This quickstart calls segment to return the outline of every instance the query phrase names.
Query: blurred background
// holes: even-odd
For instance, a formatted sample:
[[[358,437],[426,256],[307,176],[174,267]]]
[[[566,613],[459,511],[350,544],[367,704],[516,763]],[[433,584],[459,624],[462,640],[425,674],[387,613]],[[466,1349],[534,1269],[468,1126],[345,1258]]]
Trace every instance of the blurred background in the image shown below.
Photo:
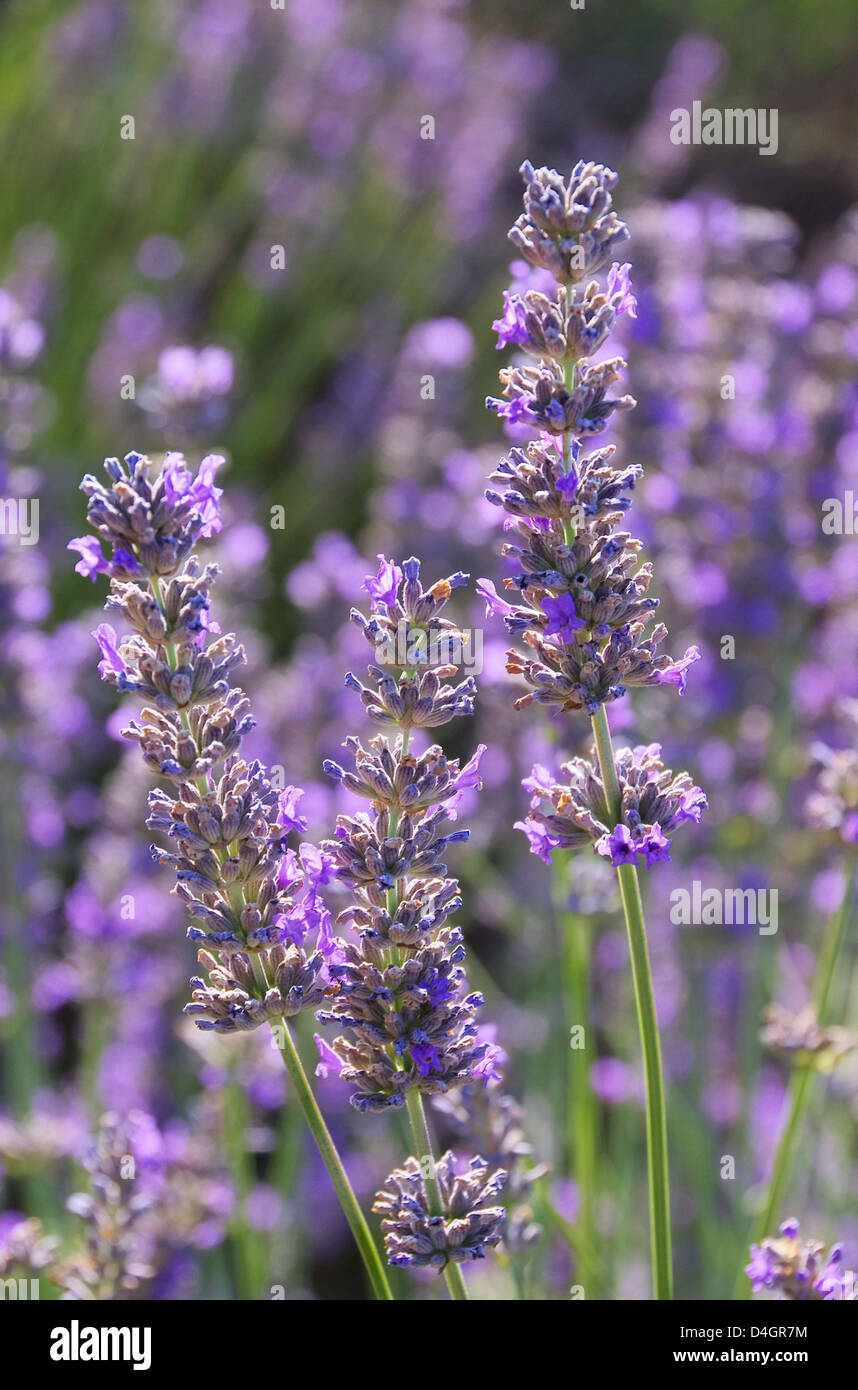
[[[823,500],[844,497],[858,478],[858,154],[854,140],[858,3],[835,0],[810,8],[797,0],[587,0],[586,7],[458,0],[93,0],[72,4],[7,2],[0,14],[0,497],[39,500],[39,543],[1,536],[2,1086],[0,1268],[73,1267],[94,1220],[64,1206],[117,1144],[139,1157],[160,1213],[144,1232],[146,1276],[96,1285],[75,1267],[60,1286],[107,1296],[361,1298],[362,1280],[340,1215],[263,1036],[213,1040],[180,1019],[193,957],[166,874],[151,865],[144,822],[147,776],[118,733],[128,716],[98,682],[92,637],[104,593],[75,574],[66,542],[86,529],[79,477],[126,451],[224,453],[225,527],[209,549],[224,571],[214,602],[249,650],[244,683],[259,719],[252,750],[304,788],[309,839],[325,836],[345,802],[319,772],[348,734],[370,732],[341,675],[365,663],[363,638],[347,617],[378,554],[422,557],[428,579],[462,569],[500,581],[501,516],[483,497],[486,476],[510,443],[482,405],[503,362],[491,331],[514,257],[505,232],[519,212],[522,159],[567,170],[582,156],[620,171],[615,204],[629,225],[638,316],[618,330],[638,405],[605,434],[646,471],[629,520],[653,562],[673,654],[695,641],[704,652],[686,694],[640,690],[610,710],[623,741],[662,742],[667,765],[688,769],[709,794],[710,812],[645,884],[669,1088],[678,1297],[728,1297],[745,1253],[751,1209],[776,1143],[788,1073],[759,1040],[760,1009],[773,999],[794,1010],[806,999],[823,930],[843,898],[850,838],[841,825],[858,787],[816,786],[821,763],[856,740],[844,699],[858,696],[858,542],[821,531]],[[486,742],[485,793],[468,808],[473,837],[450,864],[463,883],[472,975],[509,1060],[505,1080],[542,1176],[528,1191],[532,1242],[472,1275],[477,1297],[563,1299],[576,1279],[573,1151],[580,1078],[568,1061],[568,989],[581,939],[591,942],[589,1070],[601,1156],[599,1286],[605,1297],[648,1296],[642,1084],[624,937],[608,865],[584,854],[547,869],[513,827],[528,807],[520,779],[588,746],[587,722],[513,711],[504,632],[465,600],[459,612],[486,632],[477,722],[452,726],[451,754]],[[806,1234],[842,1239],[858,1264],[855,1182],[858,1072],[850,1059],[818,1085],[788,1199]],[[336,1078],[320,1079],[320,1098],[366,1203],[408,1146],[396,1123],[353,1115]],[[671,925],[670,892],[693,884],[777,889],[780,930]],[[670,111],[693,103],[779,111],[779,150],[671,144]],[[839,1020],[856,1026],[854,930],[837,983]],[[129,1131],[90,1147],[104,1112],[118,1112]],[[400,1280],[402,1296],[440,1297],[435,1280]]]

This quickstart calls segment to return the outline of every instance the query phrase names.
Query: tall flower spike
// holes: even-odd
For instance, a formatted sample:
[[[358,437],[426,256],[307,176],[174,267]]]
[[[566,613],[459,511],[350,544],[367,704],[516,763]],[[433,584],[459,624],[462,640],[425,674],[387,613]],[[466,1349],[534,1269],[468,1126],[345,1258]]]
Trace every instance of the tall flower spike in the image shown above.
[[[463,633],[442,613],[453,590],[467,583],[468,576],[459,573],[423,589],[416,558],[399,565],[380,555],[378,572],[363,584],[372,601],[372,613],[351,612],[374,651],[370,688],[348,672],[345,684],[358,692],[372,720],[403,730],[393,741],[379,734],[365,747],[353,736],[344,742],[354,761],[354,771],[328,760],[327,773],[369,804],[369,810],[338,817],[336,836],[322,845],[337,878],[350,889],[351,902],[337,920],[348,932],[330,969],[338,990],[318,1020],[343,1030],[329,1045],[318,1039],[324,1071],[338,1061],[342,1078],[354,1086],[350,1102],[361,1112],[407,1107],[417,1154],[388,1178],[388,1190],[377,1198],[390,1263],[431,1264],[445,1272],[453,1298],[466,1296],[456,1265],[497,1243],[504,1210],[482,1210],[487,1193],[498,1189],[500,1174],[490,1177],[482,1160],[474,1159],[468,1176],[456,1175],[450,1154],[435,1163],[421,1097],[446,1093],[480,1077],[491,1046],[477,1035],[482,996],[467,989],[461,931],[449,921],[461,905],[458,883],[447,876],[447,847],[469,837],[456,823],[459,803],[467,788],[479,788],[480,747],[466,765],[447,759],[437,743],[418,755],[409,750],[412,728],[433,728],[473,709],[474,678],[457,679],[467,649]]]
[[[526,648],[508,652],[507,669],[528,687],[516,707],[547,703],[560,712],[583,712],[592,719],[594,759],[565,763],[561,779],[538,767],[525,784],[533,795],[530,816],[521,824],[535,852],[550,863],[553,850],[591,845],[617,867],[626,917],[647,1083],[647,1133],[654,1290],[659,1299],[672,1296],[665,1110],[660,1050],[636,866],[669,859],[669,832],[683,819],[698,820],[706,799],[686,773],[675,777],[662,766],[659,746],[613,751],[605,708],[635,686],[674,685],[680,695],[700,649],[691,646],[678,661],[658,652],[668,630],[652,621],[659,602],[649,595],[653,567],[640,563],[641,544],[623,525],[641,469],[613,466],[614,446],[582,454],[583,440],[604,430],[614,413],[635,407],[630,394],[611,394],[627,367],[622,357],[592,359],[603,348],[620,315],[637,313],[627,263],[614,259],[630,235],[612,207],[617,174],[603,165],[580,161],[565,181],[556,171],[523,163],[524,209],[508,236],[530,265],[558,281],[554,296],[532,289],[505,295],[503,316],[495,322],[499,348],[513,343],[532,359],[501,370],[502,397],[488,397],[487,406],[512,426],[530,426],[540,436],[525,447],[514,447],[494,471],[486,498],[506,513],[504,554],[520,571],[503,582],[511,599],[502,598],[488,579],[479,582],[487,607]]]
[[[113,552],[100,562],[112,578],[106,608],[132,630],[120,638],[111,625],[101,624],[94,633],[102,658],[98,668],[103,680],[148,702],[122,733],[139,744],[146,762],[171,788],[150,792],[148,826],[173,848],[151,847],[154,858],[172,869],[191,921],[188,936],[206,948],[199,953],[210,981],[193,980],[194,1000],[186,1009],[202,1028],[239,1031],[319,1004],[327,983],[323,953],[291,938],[286,950],[287,924],[295,919],[295,898],[306,885],[285,842],[293,823],[288,812],[291,791],[275,790],[263,765],[240,758],[242,738],[253,726],[248,697],[231,683],[233,670],[244,662],[243,648],[209,624],[210,589],[218,573],[215,565],[202,566],[191,550],[197,541],[220,531],[219,497],[212,478],[220,460],[204,460],[195,477],[179,455],[168,454],[159,473],[145,457],[130,453],[123,464],[111,458],[104,463],[111,487],[84,478],[89,520]]]
[[[147,825],[171,847],[152,845],[153,857],[175,873],[175,893],[185,902],[204,975],[191,980],[192,999],[185,1009],[200,1029],[234,1033],[269,1023],[356,1240],[377,1296],[391,1298],[384,1267],[307,1082],[287,1021],[299,1012],[316,1008],[335,987],[330,974],[332,949],[327,917],[318,913],[312,855],[304,857],[301,870],[286,837],[307,827],[295,810],[301,789],[275,787],[265,766],[240,757],[242,740],[254,724],[245,692],[232,685],[232,674],[245,657],[233,634],[223,635],[209,619],[210,591],[218,572],[214,564],[203,567],[193,551],[196,542],[220,531],[219,491],[213,480],[221,460],[207,457],[194,475],[179,454],[168,453],[160,468],[135,452],[123,460],[106,459],[107,487],[88,475],[81,485],[88,498],[88,520],[111,552],[107,556],[96,538],[77,538],[69,546],[81,554],[76,570],[93,579],[103,572],[111,578],[107,610],[131,632],[121,636],[106,622],[93,632],[101,654],[98,673],[120,692],[132,692],[145,701],[141,714],[122,733],[139,744],[146,765],[168,784],[150,793]]]

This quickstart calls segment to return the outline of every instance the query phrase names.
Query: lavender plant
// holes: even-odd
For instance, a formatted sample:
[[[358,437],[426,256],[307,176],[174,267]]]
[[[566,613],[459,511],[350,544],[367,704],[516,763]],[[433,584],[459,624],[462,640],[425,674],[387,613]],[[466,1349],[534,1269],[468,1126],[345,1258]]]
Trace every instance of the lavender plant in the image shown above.
[[[120,692],[133,692],[148,702],[123,733],[140,745],[145,765],[171,788],[151,792],[148,825],[174,845],[173,851],[153,846],[154,857],[175,871],[177,895],[185,902],[205,976],[194,979],[188,1012],[200,1028],[231,1033],[270,1024],[300,1102],[357,1243],[377,1298],[391,1297],[383,1265],[303,1069],[287,1020],[336,991],[329,970],[334,950],[315,896],[321,861],[305,854],[301,870],[286,837],[305,825],[296,811],[300,788],[276,788],[262,763],[240,758],[241,741],[253,724],[245,692],[231,685],[232,673],[245,658],[233,635],[222,635],[209,618],[209,593],[218,569],[199,562],[193,546],[220,529],[219,490],[213,481],[221,460],[208,455],[193,475],[180,455],[168,453],[159,471],[144,456],[134,453],[106,461],[107,487],[88,474],[81,485],[88,498],[88,519],[98,536],[73,539],[68,547],[81,553],[76,569],[85,576],[109,575],[108,611],[121,617],[131,634],[119,637],[109,623],[94,632],[101,654],[98,673]]]
[[[205,1097],[194,1105],[192,1126],[172,1125],[160,1128],[152,1116],[142,1111],[102,1115],[94,1133],[83,1146],[78,1135],[71,1144],[69,1132],[37,1130],[31,1125],[4,1134],[4,1161],[13,1146],[27,1149],[28,1161],[74,1159],[87,1173],[87,1190],[72,1193],[65,1206],[82,1224],[82,1231],[73,1238],[71,1252],[63,1255],[59,1236],[46,1235],[40,1222],[5,1214],[0,1224],[0,1272],[38,1277],[42,1274],[61,1290],[61,1298],[72,1301],[158,1299],[180,1296],[192,1273],[192,1251],[214,1246],[233,1205],[234,1194],[213,1129],[215,1109]]]
[[[204,1115],[198,1110],[194,1132],[182,1136],[178,1144],[161,1132],[152,1117],[136,1110],[123,1117],[113,1113],[104,1114],[82,1160],[90,1190],[73,1193],[67,1208],[84,1223],[85,1243],[69,1257],[58,1261],[50,1274],[69,1301],[167,1298],[184,1284],[189,1274],[187,1252],[197,1244],[211,1243],[213,1227],[221,1223],[232,1194]]]
[[[346,740],[355,771],[328,760],[324,769],[351,792],[370,801],[370,811],[338,818],[335,838],[322,843],[338,880],[348,886],[352,901],[337,919],[353,930],[331,972],[339,988],[319,1020],[344,1029],[323,1052],[325,1066],[331,1054],[353,1089],[350,1103],[363,1113],[406,1107],[416,1152],[389,1177],[373,1208],[381,1216],[389,1262],[394,1265],[430,1265],[444,1272],[453,1299],[468,1297],[459,1264],[480,1258],[501,1239],[505,1210],[494,1202],[508,1175],[477,1156],[461,1166],[450,1151],[436,1161],[423,1099],[495,1075],[496,1046],[479,1037],[477,1019],[483,996],[467,988],[461,930],[448,922],[461,906],[458,883],[447,876],[446,846],[467,840],[469,831],[453,827],[464,792],[478,787],[482,745],[463,767],[435,743],[419,754],[410,749],[413,731],[435,728],[474,710],[475,681],[470,675],[455,684],[466,638],[443,612],[452,592],[469,579],[459,572],[424,589],[416,557],[398,565],[380,555],[378,573],[364,582],[373,604],[371,616],[351,611],[375,654],[369,687],[349,671],[345,685],[358,693],[374,724],[401,731],[393,741],[379,734],[365,747],[354,737]]]
[[[673,685],[683,694],[688,670],[701,654],[692,646],[679,661],[657,653],[668,632],[663,625],[649,626],[658,601],[648,596],[652,566],[638,563],[641,543],[620,527],[641,468],[612,468],[613,446],[582,454],[583,441],[606,428],[613,415],[633,408],[633,397],[608,394],[626,370],[622,357],[595,359],[621,314],[636,312],[627,264],[614,259],[630,235],[611,205],[617,175],[605,166],[581,161],[566,182],[556,171],[524,164],[524,209],[508,236],[536,273],[537,287],[506,295],[503,316],[495,322],[499,347],[514,344],[536,361],[501,370],[502,396],[486,402],[509,425],[528,425],[540,438],[500,461],[486,497],[507,513],[505,555],[521,572],[504,580],[505,588],[521,595],[517,603],[504,600],[487,579],[480,584],[489,610],[502,616],[508,631],[521,637],[531,653],[508,652],[507,670],[531,687],[516,705],[545,704],[560,714],[579,710],[590,717],[594,741],[593,760],[577,759],[563,768],[567,780],[559,784],[535,769],[531,814],[523,824],[535,852],[549,859],[553,850],[590,844],[616,867],[626,922],[646,1080],[647,1142],[654,1294],[661,1300],[673,1296],[666,1114],[659,1036],[637,867],[669,858],[670,832],[684,820],[698,821],[706,799],[687,774],[676,777],[663,766],[658,745],[614,752],[605,708],[633,686]],[[595,277],[607,271],[604,287]]]

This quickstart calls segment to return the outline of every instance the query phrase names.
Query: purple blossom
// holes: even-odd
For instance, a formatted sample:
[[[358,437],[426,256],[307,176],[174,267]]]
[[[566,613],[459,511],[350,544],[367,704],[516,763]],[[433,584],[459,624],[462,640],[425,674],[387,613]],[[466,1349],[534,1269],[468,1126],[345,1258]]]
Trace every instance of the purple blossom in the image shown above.
[[[396,604],[398,590],[403,578],[403,570],[392,560],[387,560],[383,554],[378,555],[379,566],[377,576],[367,576],[364,580],[362,587],[372,598],[374,605],[381,605],[392,606]]]
[[[703,809],[708,809],[707,797],[701,788],[695,786],[681,794],[678,809],[675,814],[675,821],[691,820],[699,825]]]
[[[410,1048],[410,1055],[415,1065],[422,1076],[428,1076],[431,1071],[442,1072],[439,1055],[436,1047],[429,1043],[413,1043]]]
[[[474,1075],[480,1078],[486,1087],[491,1080],[502,1080],[502,1073],[499,1069],[506,1059],[506,1054],[501,1047],[493,1043],[489,1043],[483,1056],[474,1068]]]
[[[765,1289],[781,1292],[787,1299],[801,1301],[831,1301],[845,1297],[845,1278],[842,1268],[843,1250],[841,1244],[832,1245],[826,1256],[822,1242],[799,1239],[799,1221],[792,1217],[781,1224],[778,1237],[764,1239],[761,1244],[750,1246],[750,1260],[744,1271],[750,1277],[752,1293]]]
[[[81,557],[75,565],[75,572],[95,582],[97,574],[110,574],[110,566],[103,554],[100,542],[93,536],[84,536],[69,540],[66,549],[73,551],[78,551]]]
[[[285,833],[292,830],[305,833],[307,829],[307,819],[298,813],[297,808],[298,804],[305,794],[304,788],[289,785],[280,792],[278,800],[278,817]]]
[[[531,409],[526,398],[518,397],[509,400],[493,397],[486,397],[486,407],[500,418],[513,425],[521,423],[533,424],[537,418]]]
[[[482,578],[477,580],[475,587],[476,591],[486,602],[485,616],[505,616],[514,612],[514,607],[501,597],[497,592],[494,583],[488,579]]]
[[[618,315],[627,312],[631,318],[637,318],[637,300],[632,291],[630,277],[631,263],[621,264],[614,262],[608,271],[606,293],[613,302]]]
[[[214,485],[215,472],[224,464],[223,456],[207,455],[200,463],[195,477],[187,467],[182,453],[168,452],[163,467],[166,500],[171,504],[191,503],[199,521],[195,534],[206,539],[220,532],[222,526],[219,503],[223,491]]]
[[[98,671],[101,678],[105,679],[108,671],[113,671],[125,675],[129,674],[129,668],[119,652],[118,647],[119,640],[114,629],[110,624],[103,623],[91,632],[98,645],[102,658],[98,665]]]
[[[492,323],[492,328],[498,335],[497,348],[501,349],[512,343],[519,345],[527,341],[528,336],[525,320],[526,311],[525,306],[520,297],[505,290],[503,295],[504,307],[503,315]]]
[[[277,879],[278,887],[288,893],[301,883],[302,877],[294,850],[288,848],[280,860],[277,872]]]
[[[545,795],[550,793],[554,780],[550,770],[540,764],[533,764],[530,776],[522,779],[522,786],[539,800]]]
[[[133,573],[141,569],[134,556],[120,547],[115,547],[110,560],[105,559],[99,540],[91,535],[69,540],[66,549],[80,552],[81,558],[75,565],[75,572],[94,581],[98,574],[113,576],[117,569],[123,569]]]
[[[553,850],[559,845],[559,840],[548,832],[542,825],[528,818],[523,821],[514,822],[514,828],[523,832],[526,836],[529,842],[531,852],[541,858],[545,864],[550,865],[552,861],[551,855]]]
[[[574,600],[570,594],[562,593],[556,597],[548,596],[542,600],[542,609],[549,621],[542,630],[545,636],[557,635],[564,643],[570,643],[573,639],[573,633],[584,626],[584,621],[577,616]]]
[[[680,695],[685,694],[687,676],[687,672],[690,666],[702,658],[699,646],[693,645],[687,649],[683,657],[657,673],[657,678],[659,683],[671,684],[676,686]]]
[[[645,865],[648,870],[654,864],[660,862],[670,862],[670,856],[669,852],[671,841],[665,837],[660,826],[656,824],[649,831],[646,836],[639,839],[636,843],[637,852],[643,856]]]
[[[302,869],[309,885],[315,888],[329,884],[335,877],[335,866],[331,856],[315,844],[305,843],[299,847],[299,857]]]
[[[462,792],[468,789],[481,790],[483,785],[479,775],[479,766],[488,747],[484,744],[480,744],[466,764],[462,767],[455,779],[453,785],[456,792]]]
[[[602,836],[596,845],[597,852],[604,857],[609,857],[613,865],[636,864],[637,860],[637,847],[627,826],[619,823],[609,834]]]
[[[320,1059],[316,1067],[315,1073],[318,1078],[325,1079],[331,1076],[339,1077],[342,1065],[338,1056],[322,1037],[318,1034],[314,1034],[314,1041],[318,1050]]]

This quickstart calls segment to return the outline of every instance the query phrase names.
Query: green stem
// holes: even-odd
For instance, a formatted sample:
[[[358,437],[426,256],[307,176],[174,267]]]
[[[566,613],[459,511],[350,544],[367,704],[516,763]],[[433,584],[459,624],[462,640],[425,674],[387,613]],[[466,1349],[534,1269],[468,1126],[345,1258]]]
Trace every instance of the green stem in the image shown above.
[[[406,1091],[406,1105],[415,1147],[415,1156],[420,1164],[423,1173],[430,1213],[434,1216],[443,1216],[443,1207],[435,1171],[436,1167],[431,1137],[421,1094],[415,1086]],[[467,1301],[469,1296],[460,1266],[454,1262],[449,1262],[443,1269],[451,1299],[455,1301]],[[425,1171],[425,1160],[428,1160],[429,1176]]]
[[[591,935],[590,922],[566,908],[567,884],[567,860],[564,856],[555,860],[552,875],[555,911],[560,935],[565,970],[567,1021],[570,1031],[567,1041],[567,1144],[568,1160],[575,1182],[578,1202],[576,1225],[583,1241],[578,1260],[589,1297],[598,1297],[598,1268],[584,1254],[584,1250],[592,1252],[596,1245],[595,1211],[596,1177],[598,1169],[597,1146],[597,1102],[589,1080],[589,1062],[591,1039],[589,1008]],[[572,1047],[572,1027],[584,1028],[584,1048]]]
[[[838,911],[834,916],[825,935],[819,959],[813,993],[818,1023],[823,1026],[827,1023],[827,1013],[832,986],[849,923],[856,878],[856,859],[850,855],[843,897]]]
[[[636,867],[632,863],[616,866],[627,931],[646,1084],[646,1124],[653,1287],[656,1300],[671,1300],[673,1295],[666,1109],[660,1043],[648,951],[645,923]],[[601,703],[598,712],[591,717],[608,810],[615,825],[620,822],[621,797],[605,707]]]
[[[272,1025],[272,1030],[307,1124],[315,1140],[361,1255],[376,1297],[381,1300],[393,1300],[385,1269],[369,1228],[351,1186],[344,1167],[308,1080],[287,1022],[285,1018]]]
[[[246,1205],[253,1184],[253,1171],[251,1157],[246,1148],[246,1134],[249,1119],[246,1095],[236,1075],[236,1068],[231,1065],[224,1094],[223,1139],[236,1185],[236,1207],[229,1229],[235,1251],[237,1282],[240,1298],[246,1302],[263,1298],[264,1273],[257,1258],[258,1243],[247,1222]]]
[[[751,1244],[758,1244],[772,1233],[787,1190],[796,1143],[811,1094],[812,1066],[794,1067],[789,1083],[787,1117],[775,1154],[765,1202],[753,1226]],[[853,857],[849,865],[846,884],[840,908],[832,918],[822,944],[813,994],[818,1023],[824,1025],[832,986],[850,918],[856,875],[856,863]],[[750,1285],[743,1271],[738,1276],[734,1294],[736,1300],[746,1299],[750,1293]]]

